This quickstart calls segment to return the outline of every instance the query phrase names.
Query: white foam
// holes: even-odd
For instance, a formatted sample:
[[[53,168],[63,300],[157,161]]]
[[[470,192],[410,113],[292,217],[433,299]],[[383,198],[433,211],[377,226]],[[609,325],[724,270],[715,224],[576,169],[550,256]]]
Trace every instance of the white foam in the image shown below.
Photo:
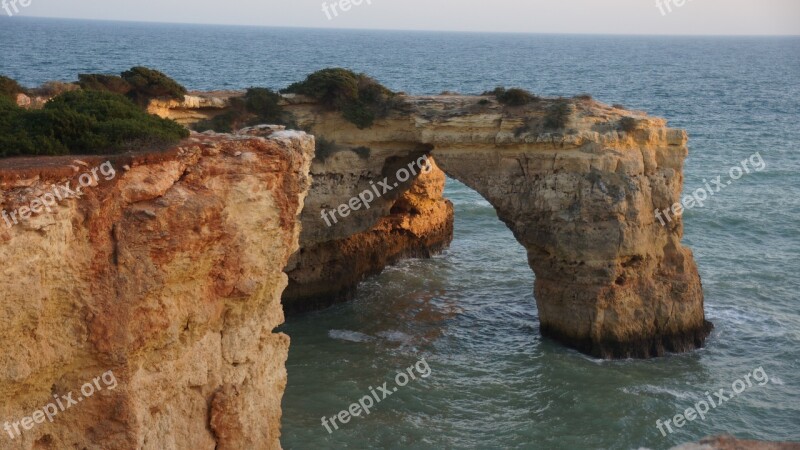
[[[328,334],[330,338],[352,342],[368,342],[373,340],[374,338],[370,336],[363,333],[358,332],[349,330],[329,330]]]
[[[666,388],[659,386],[649,385],[645,385],[638,391],[656,394],[667,394],[681,400],[686,399],[693,399],[694,397],[691,393],[678,391],[672,389]]]
[[[399,331],[390,330],[388,331],[384,331],[377,333],[378,336],[383,338],[389,341],[394,342],[406,343],[411,340],[411,336]]]

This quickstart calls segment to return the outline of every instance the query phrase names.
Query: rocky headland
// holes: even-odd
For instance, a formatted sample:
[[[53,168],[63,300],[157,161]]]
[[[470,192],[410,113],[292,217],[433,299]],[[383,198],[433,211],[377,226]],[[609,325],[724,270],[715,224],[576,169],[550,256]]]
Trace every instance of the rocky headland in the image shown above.
[[[605,105],[586,97],[570,99],[538,99],[519,106],[505,105],[492,96],[405,96],[404,104],[367,128],[360,128],[338,113],[303,95],[285,95],[282,103],[299,127],[318,137],[318,151],[311,170],[313,182],[303,214],[300,249],[287,266],[290,283],[283,301],[290,312],[312,309],[347,297],[364,276],[376,272],[399,257],[425,255],[445,247],[452,237],[452,209],[442,197],[443,177],[439,170],[471,187],[489,201],[528,254],[529,264],[535,274],[535,293],[542,333],[588,354],[605,358],[648,357],[700,348],[711,328],[704,315],[702,286],[691,251],[680,244],[684,227],[679,217],[663,226],[654,216],[654,209],[666,210],[680,198],[683,181],[683,163],[688,153],[686,132],[668,127],[666,121],[638,112]],[[346,203],[383,177],[398,186],[386,196],[330,226],[320,213]],[[220,104],[236,94],[227,93],[221,98],[151,105],[154,112],[189,123],[225,111],[220,106],[193,109],[192,104]],[[398,170],[422,156],[428,154],[437,166],[433,173],[402,183],[393,178]],[[563,111],[558,131],[547,126],[555,111]],[[427,207],[410,207],[409,195]]]
[[[447,247],[453,236],[453,206],[443,195],[446,174],[464,183],[488,200],[528,254],[542,334],[585,353],[602,358],[652,357],[701,347],[712,326],[705,320],[701,283],[691,251],[681,245],[682,223],[679,217],[663,226],[652,211],[665,210],[680,199],[688,135],[644,113],[608,106],[588,98],[538,99],[511,106],[492,95],[407,96],[366,127],[310,97],[290,93],[279,100],[300,133],[266,125],[243,129],[234,134],[195,133],[170,150],[97,157],[16,158],[0,161],[1,207],[12,212],[106,161],[116,169],[116,176],[57,204],[52,211],[0,229],[0,256],[4,259],[0,337],[8,344],[0,360],[0,393],[6,400],[0,408],[3,418],[21,418],[103,374],[113,372],[118,387],[100,391],[53,424],[32,427],[11,441],[13,448],[242,448],[280,448],[280,402],[286,382],[288,337],[273,330],[284,321],[284,311],[304,312],[350,298],[362,279],[405,257],[427,257]],[[243,92],[189,94],[182,100],[155,100],[148,111],[189,126],[227,113]],[[367,208],[352,202],[367,190],[375,193]],[[416,165],[419,170],[406,177],[400,173]]]

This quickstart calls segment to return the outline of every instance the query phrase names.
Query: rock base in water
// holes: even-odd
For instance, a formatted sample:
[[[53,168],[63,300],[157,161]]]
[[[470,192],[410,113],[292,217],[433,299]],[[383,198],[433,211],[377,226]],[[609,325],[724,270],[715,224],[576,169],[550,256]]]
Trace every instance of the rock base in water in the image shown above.
[[[669,353],[681,353],[704,347],[706,339],[714,327],[711,322],[705,321],[703,326],[697,329],[670,335],[647,336],[642,338],[623,342],[614,340],[598,341],[588,338],[576,338],[545,325],[541,325],[541,334],[545,337],[553,339],[586,354],[603,359],[615,359],[638,358],[643,359],[664,356]]]

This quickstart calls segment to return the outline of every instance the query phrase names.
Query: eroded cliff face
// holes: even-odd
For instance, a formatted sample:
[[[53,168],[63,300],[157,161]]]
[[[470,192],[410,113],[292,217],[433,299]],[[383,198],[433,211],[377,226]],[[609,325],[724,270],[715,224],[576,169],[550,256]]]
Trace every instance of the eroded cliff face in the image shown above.
[[[234,91],[215,91],[211,92],[194,92],[190,95],[186,95],[183,101],[172,99],[152,99],[148,105],[147,112],[153,114],[169,118],[183,125],[190,125],[202,120],[215,116],[223,112],[229,106],[229,99],[233,96],[241,95],[241,93]]]
[[[286,269],[290,282],[282,297],[286,313],[302,312],[326,306],[350,298],[364,277],[379,273],[386,267],[404,258],[414,257],[427,258],[442,250],[451,242],[453,235],[453,204],[443,197],[445,174],[430,160],[430,171],[422,174],[407,186],[399,182],[397,191],[374,201],[369,210],[355,217],[337,217],[337,224],[329,216],[326,221],[322,219],[320,211],[327,211],[370,187],[369,181],[384,178],[376,174],[391,172],[397,165],[391,164],[381,172],[372,173],[368,172],[355,176],[359,181],[347,183],[337,182],[336,178],[358,166],[357,156],[349,151],[334,156],[338,162],[314,163],[312,170],[314,178],[309,204],[303,211],[304,225],[302,247],[291,259]],[[331,193],[332,186],[341,189],[341,194]],[[395,183],[393,174],[389,186]]]
[[[371,261],[383,264],[368,247],[353,251],[356,242],[369,241],[372,231],[389,235],[382,223],[391,216],[392,208],[416,180],[401,184],[372,208],[353,212],[334,226],[327,226],[319,212],[347,203],[373,182],[394,176],[399,168],[423,155],[429,155],[445,173],[463,182],[488,200],[527,251],[529,263],[535,274],[534,290],[542,333],[586,353],[604,358],[649,357],[701,347],[712,325],[705,320],[701,282],[691,252],[680,244],[683,229],[680,217],[663,225],[653,216],[656,209],[665,210],[679,201],[683,180],[683,162],[688,153],[686,132],[668,128],[665,121],[637,112],[614,108],[584,98],[566,101],[566,118],[559,132],[548,131],[549,117],[562,100],[547,99],[516,107],[503,106],[491,97],[449,95],[407,98],[405,111],[394,111],[364,131],[303,96],[287,96],[285,107],[302,127],[329,143],[329,157],[316,159],[312,169],[315,179],[303,217],[301,249],[288,268],[295,285],[288,290],[287,304],[310,305],[325,294],[340,295],[343,274],[355,271],[344,285],[360,279]],[[447,230],[447,222],[432,214],[428,230]],[[432,248],[444,246],[450,239],[440,233]],[[364,264],[352,265],[354,252],[364,256]],[[383,238],[370,245],[383,249],[391,239]],[[417,241],[400,245],[409,249],[426,241]],[[432,195],[430,201],[445,201]]]
[[[535,274],[535,294],[542,333],[590,354],[607,358],[662,356],[666,351],[681,352],[702,346],[711,326],[704,318],[702,285],[690,250],[681,246],[682,224],[679,220],[663,225],[655,218],[654,209],[666,210],[680,198],[683,181],[683,162],[688,153],[686,132],[667,128],[665,121],[587,101],[575,102],[566,134],[558,135],[518,130],[535,117],[536,111],[526,112],[521,122],[507,116],[481,122],[448,113],[437,105],[425,130],[437,159],[446,172],[479,192],[495,207],[501,220],[511,229],[519,242],[527,249],[529,263]],[[633,117],[634,126],[626,132],[618,131],[617,125],[623,116]],[[469,128],[470,134],[457,132]]]
[[[409,114],[394,113],[368,130],[360,130],[334,113],[327,112],[302,97],[290,97],[287,106],[301,125],[344,148],[425,149],[446,173],[476,190],[496,208],[499,216],[527,251],[530,265],[535,274],[535,293],[542,333],[589,354],[606,358],[648,357],[689,350],[702,346],[711,326],[704,317],[702,285],[690,250],[681,246],[682,222],[678,219],[663,225],[655,219],[654,209],[665,210],[679,200],[683,181],[683,162],[688,153],[686,132],[668,128],[664,120],[582,99],[568,101],[568,116],[561,132],[546,131],[545,121],[559,100],[542,100],[523,107],[506,107],[487,97],[454,96],[407,97]]]
[[[267,138],[195,135],[167,152],[109,157],[11,159],[0,162],[0,204],[9,212],[67,182],[76,187],[79,175],[107,160],[116,170],[116,177],[83,189],[82,197],[62,200],[48,212],[11,226],[0,223],[1,294],[0,311],[0,420],[14,424],[68,395],[77,402],[57,414],[52,422],[16,425],[22,435],[0,429],[0,447],[18,449],[102,448],[107,449],[202,449],[279,448],[280,403],[286,380],[285,363],[290,339],[272,330],[284,321],[280,298],[288,280],[282,270],[298,247],[300,228],[298,217],[310,184],[308,173],[313,153],[313,138],[303,133],[277,132]],[[80,392],[86,382],[97,387],[90,398]],[[113,377],[115,386],[104,383]]]

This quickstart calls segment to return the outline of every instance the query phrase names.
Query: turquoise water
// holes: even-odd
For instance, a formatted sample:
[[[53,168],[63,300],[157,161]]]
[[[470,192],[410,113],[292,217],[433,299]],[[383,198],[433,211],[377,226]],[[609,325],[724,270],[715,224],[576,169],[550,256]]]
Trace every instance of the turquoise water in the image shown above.
[[[800,236],[797,225],[800,214],[800,125],[800,38],[692,38],[561,36],[301,30],[53,21],[17,18],[0,20],[0,72],[31,85],[51,79],[69,79],[79,72],[119,72],[137,63],[162,69],[192,89],[240,88],[255,85],[280,88],[319,68],[336,65],[367,72],[394,89],[420,94],[450,90],[473,94],[500,85],[525,87],[543,95],[571,95],[587,92],[599,100],[645,110],[689,131],[691,151],[686,168],[686,191],[696,189],[758,151],[766,163],[766,170],[745,176],[685,216],[685,243],[694,250],[703,280],[708,316],[717,326],[704,350],[647,361],[597,361],[540,338],[531,275],[523,250],[484,200],[461,184],[449,180],[446,193],[456,206],[456,235],[451,249],[430,260],[408,260],[363,283],[356,301],[291,319],[281,329],[292,337],[288,385],[284,401],[283,444],[286,449],[439,448],[596,449],[662,448],[726,431],[748,439],[800,440],[800,315],[798,311]],[[422,358],[431,366],[431,376],[410,382],[374,407],[368,416],[356,418],[330,434],[320,423],[367,394]],[[673,417],[719,388],[725,388],[761,366],[770,380],[711,410],[704,421],[696,420],[663,437],[655,422]]]

